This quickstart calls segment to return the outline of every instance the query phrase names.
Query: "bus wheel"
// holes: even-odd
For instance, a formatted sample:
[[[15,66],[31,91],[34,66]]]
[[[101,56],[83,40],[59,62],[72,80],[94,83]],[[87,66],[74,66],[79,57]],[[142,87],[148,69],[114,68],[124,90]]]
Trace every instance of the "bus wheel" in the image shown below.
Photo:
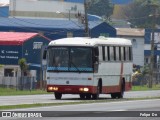
[[[92,94],[92,98],[94,99],[98,99],[99,97],[100,89],[100,85],[98,85],[97,88],[97,93],[96,94]]]
[[[87,100],[91,99],[91,94],[86,94],[86,98]]]
[[[125,89],[125,85],[126,84],[122,83],[121,88],[121,92],[117,93],[117,97],[119,98],[123,98]]]
[[[122,92],[117,93],[117,97],[120,99],[121,97],[122,99],[124,95],[124,91],[120,91]]]
[[[80,94],[80,99],[85,99],[85,94]]]
[[[55,99],[61,99],[62,95],[61,93],[56,93],[55,91],[54,96],[55,94]]]
[[[114,99],[118,96],[117,95],[116,93],[111,93],[111,98]]]

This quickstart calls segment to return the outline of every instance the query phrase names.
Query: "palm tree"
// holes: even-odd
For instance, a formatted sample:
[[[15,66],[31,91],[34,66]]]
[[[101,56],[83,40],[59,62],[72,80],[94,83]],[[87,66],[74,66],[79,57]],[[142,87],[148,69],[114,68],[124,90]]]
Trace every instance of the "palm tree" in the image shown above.
[[[21,86],[22,84],[21,89],[22,91],[23,89],[23,84],[24,72],[26,72],[28,67],[27,63],[25,58],[20,58],[22,59],[19,59],[18,63],[20,67],[21,71]]]

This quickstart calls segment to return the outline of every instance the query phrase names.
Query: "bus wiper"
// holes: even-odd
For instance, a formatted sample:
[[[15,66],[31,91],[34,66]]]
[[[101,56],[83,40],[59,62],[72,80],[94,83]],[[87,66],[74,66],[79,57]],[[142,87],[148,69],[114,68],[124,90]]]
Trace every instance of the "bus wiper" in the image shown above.
[[[76,68],[79,73],[81,73],[81,72],[75,64],[71,61],[69,62]]]

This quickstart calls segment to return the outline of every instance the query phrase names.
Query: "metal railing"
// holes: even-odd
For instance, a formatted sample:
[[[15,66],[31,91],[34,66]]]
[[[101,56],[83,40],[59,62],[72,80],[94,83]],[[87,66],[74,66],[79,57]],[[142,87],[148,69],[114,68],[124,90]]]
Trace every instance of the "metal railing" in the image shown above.
[[[36,89],[36,86],[37,82],[35,77],[8,77],[0,76],[0,86],[5,87],[11,88],[15,88],[21,90],[26,89],[24,90],[29,90]]]

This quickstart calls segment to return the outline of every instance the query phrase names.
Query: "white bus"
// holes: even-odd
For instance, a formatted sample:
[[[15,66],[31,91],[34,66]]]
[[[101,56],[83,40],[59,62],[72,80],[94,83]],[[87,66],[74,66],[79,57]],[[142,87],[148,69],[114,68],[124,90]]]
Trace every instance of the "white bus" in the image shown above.
[[[132,63],[132,45],[130,40],[119,38],[94,38],[76,37],[74,38],[68,38],[60,39],[50,42],[50,43],[47,49],[47,69],[46,73],[47,85],[47,92],[54,92],[55,98],[57,99],[61,99],[63,94],[79,94],[81,99],[95,99],[99,98],[99,94],[111,94],[111,98],[123,98],[124,91],[131,90],[131,85],[132,79],[131,81],[132,68],[133,64]]]

